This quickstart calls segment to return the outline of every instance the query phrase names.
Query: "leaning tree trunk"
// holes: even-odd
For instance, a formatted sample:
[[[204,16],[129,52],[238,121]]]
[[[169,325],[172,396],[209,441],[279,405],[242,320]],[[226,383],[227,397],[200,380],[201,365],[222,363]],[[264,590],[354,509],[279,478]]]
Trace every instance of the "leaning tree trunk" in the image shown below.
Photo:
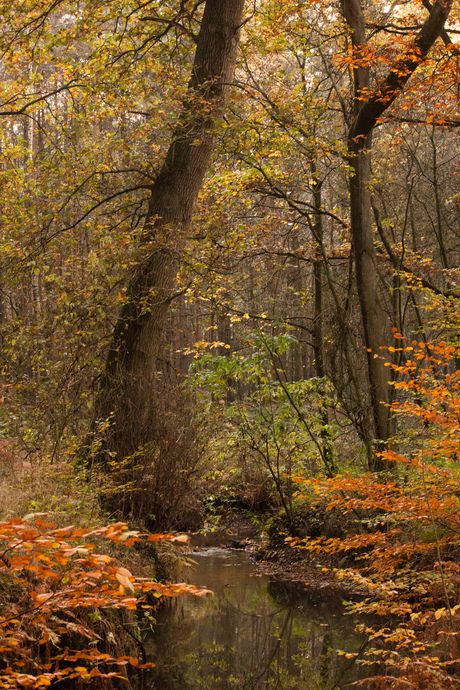
[[[379,298],[378,281],[372,222],[370,189],[372,132],[378,120],[396,99],[408,80],[425,58],[434,43],[443,31],[454,0],[436,0],[430,8],[429,16],[412,42],[390,67],[387,77],[381,81],[373,91],[369,93],[369,71],[365,64],[367,51],[365,19],[360,0],[342,0],[342,8],[345,19],[351,29],[355,60],[354,75],[354,113],[348,136],[348,158],[350,166],[350,216],[357,285],[366,347],[371,400],[374,420],[374,435],[381,448],[390,436],[391,422],[388,404],[390,400],[388,378],[381,355],[380,348],[387,344],[389,333],[388,320]],[[369,469],[378,470],[385,469],[384,462],[376,455]]]
[[[233,77],[245,0],[206,0],[201,26],[197,38],[195,58],[187,94],[166,158],[152,187],[141,247],[142,256],[128,285],[127,297],[115,327],[96,404],[95,419],[105,427],[98,459],[114,457],[119,461],[136,452],[147,440],[154,402],[150,385],[155,375],[161,339],[169,306],[174,298],[181,251],[189,228],[195,203],[210,161],[215,144],[216,129],[221,119]]]

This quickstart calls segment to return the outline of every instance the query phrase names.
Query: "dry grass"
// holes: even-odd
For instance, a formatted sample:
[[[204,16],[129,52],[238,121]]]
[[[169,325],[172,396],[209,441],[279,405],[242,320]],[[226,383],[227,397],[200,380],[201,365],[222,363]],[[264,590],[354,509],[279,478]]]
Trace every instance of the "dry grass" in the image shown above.
[[[70,463],[63,462],[51,464],[45,461],[40,462],[27,460],[15,449],[12,441],[0,440],[0,521],[15,517],[22,517],[31,513],[48,513],[50,521],[60,526],[72,525],[87,529],[94,529],[110,523],[110,516],[102,510],[99,499],[99,489],[86,479],[83,473],[78,473]],[[96,537],[92,540],[97,551],[107,554],[138,576],[168,580],[176,580],[183,564],[182,549],[169,543],[155,544],[145,544],[140,548],[127,548],[121,543],[116,543],[100,537]]]
[[[102,513],[98,503],[97,493],[92,485],[86,481],[83,475],[77,473],[71,465],[63,462],[51,464],[47,461],[32,461],[23,457],[20,451],[16,450],[13,441],[0,440],[0,519],[4,520],[16,516],[23,516],[32,512],[48,512],[53,514],[53,520],[60,525],[67,524],[89,527],[99,525],[108,519]]]

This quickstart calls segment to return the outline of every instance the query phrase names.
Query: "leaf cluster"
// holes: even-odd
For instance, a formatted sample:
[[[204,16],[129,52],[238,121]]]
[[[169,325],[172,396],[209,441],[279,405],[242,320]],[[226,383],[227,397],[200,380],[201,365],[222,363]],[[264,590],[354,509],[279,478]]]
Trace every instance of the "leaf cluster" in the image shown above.
[[[150,667],[152,663],[143,663],[135,656],[115,656],[99,649],[101,638],[93,629],[92,620],[99,620],[104,611],[149,608],[147,597],[176,596],[184,592],[202,595],[208,591],[185,584],[163,584],[134,576],[111,557],[94,551],[95,545],[88,540],[96,538],[131,546],[137,542],[183,542],[186,537],[169,534],[143,534],[136,530],[129,530],[124,522],[90,530],[69,526],[61,528],[47,521],[46,512],[0,522],[0,586],[2,590],[0,609],[0,653],[3,660],[0,670],[0,688],[26,687],[35,688],[49,687],[53,682],[78,678],[84,679],[122,677],[120,673],[126,664],[142,669]],[[89,612],[89,619],[86,623],[83,611]]]
[[[452,680],[444,675],[446,670],[455,673],[457,659],[456,640],[460,630],[459,600],[460,590],[460,475],[458,467],[460,372],[456,367],[460,351],[457,345],[444,341],[436,342],[410,341],[395,331],[395,337],[402,355],[402,364],[390,365],[401,378],[392,384],[401,391],[402,399],[393,405],[393,411],[404,430],[383,453],[392,468],[388,473],[353,476],[349,472],[333,478],[297,478],[301,493],[314,505],[327,504],[327,510],[338,510],[345,516],[353,516],[355,528],[343,538],[289,539],[291,545],[317,555],[330,554],[341,560],[342,568],[333,568],[332,576],[362,593],[362,600],[349,606],[354,612],[380,615],[388,626],[379,630],[369,625],[365,627],[371,641],[377,643],[364,654],[367,661],[384,660],[395,673],[404,674],[412,663],[442,675],[448,688]],[[390,624],[390,618],[400,622],[395,627]]]

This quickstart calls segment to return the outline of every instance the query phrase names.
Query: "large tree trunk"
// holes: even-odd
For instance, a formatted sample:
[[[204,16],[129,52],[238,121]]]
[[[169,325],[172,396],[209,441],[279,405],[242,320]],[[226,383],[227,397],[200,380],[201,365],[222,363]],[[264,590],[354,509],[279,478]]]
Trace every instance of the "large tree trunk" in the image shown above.
[[[380,347],[388,345],[389,331],[388,318],[379,299],[378,276],[374,243],[371,213],[371,199],[369,187],[371,170],[370,150],[371,136],[366,139],[366,147],[349,157],[353,167],[353,173],[350,178],[350,210],[354,256],[355,260],[357,287],[360,302],[364,334],[367,351],[367,359],[370,384],[370,394],[373,411],[375,438],[384,442],[388,440],[390,433],[390,412],[388,407],[390,395],[387,370],[381,357]]]
[[[370,189],[372,132],[378,120],[399,95],[409,78],[421,63],[436,40],[442,33],[454,0],[436,0],[430,10],[429,16],[412,43],[403,54],[398,57],[390,67],[388,74],[369,95],[369,69],[360,64],[360,56],[366,54],[366,40],[365,19],[360,0],[342,0],[343,15],[351,30],[356,64],[354,70],[354,112],[348,135],[348,158],[350,165],[350,213],[353,248],[355,259],[357,287],[360,303],[367,356],[370,391],[374,422],[374,433],[376,440],[385,443],[390,436],[391,424],[388,403],[390,399],[388,378],[379,347],[387,345],[390,331],[387,317],[379,300],[378,279],[372,222]],[[377,456],[371,469],[384,469],[382,462]]]
[[[197,41],[193,69],[188,91],[165,161],[152,187],[141,250],[142,256],[129,283],[126,300],[115,328],[96,405],[95,420],[108,420],[103,436],[102,455],[121,459],[132,454],[147,442],[152,416],[153,394],[150,385],[155,376],[161,339],[169,306],[174,298],[181,251],[190,224],[195,203],[214,150],[216,128],[221,119],[233,76],[245,0],[207,0]]]

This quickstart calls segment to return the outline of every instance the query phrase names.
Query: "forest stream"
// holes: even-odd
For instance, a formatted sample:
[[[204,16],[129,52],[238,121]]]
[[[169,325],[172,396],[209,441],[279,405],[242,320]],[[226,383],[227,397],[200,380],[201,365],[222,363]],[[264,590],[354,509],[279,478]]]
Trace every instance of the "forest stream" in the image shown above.
[[[303,585],[281,582],[262,573],[246,552],[213,545],[191,553],[188,580],[191,584],[213,590],[213,594],[200,597],[185,595],[169,601],[155,612],[156,624],[145,644],[149,659],[157,664],[146,687],[158,690],[264,690],[268,689],[331,690],[344,687],[359,677],[360,668],[338,651],[358,652],[364,640],[355,631],[355,621],[344,613],[340,600],[310,595]]]

